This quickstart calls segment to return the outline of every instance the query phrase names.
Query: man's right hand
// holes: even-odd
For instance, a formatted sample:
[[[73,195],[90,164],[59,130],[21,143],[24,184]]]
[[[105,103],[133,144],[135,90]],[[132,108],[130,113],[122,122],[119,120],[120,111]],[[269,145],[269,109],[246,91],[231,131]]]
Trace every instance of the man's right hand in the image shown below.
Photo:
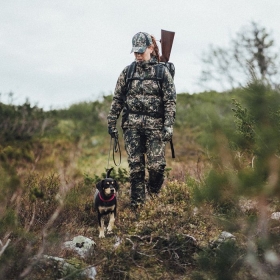
[[[111,136],[113,138],[118,138],[118,129],[117,131],[116,127],[108,127],[108,132]]]

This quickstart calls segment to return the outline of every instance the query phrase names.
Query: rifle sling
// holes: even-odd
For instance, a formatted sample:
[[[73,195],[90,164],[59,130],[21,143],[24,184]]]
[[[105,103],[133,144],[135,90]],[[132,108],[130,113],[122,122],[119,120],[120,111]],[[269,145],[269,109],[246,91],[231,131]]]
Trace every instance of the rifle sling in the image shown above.
[[[171,138],[170,142],[170,146],[172,155],[172,158],[175,158],[175,152],[173,142]]]

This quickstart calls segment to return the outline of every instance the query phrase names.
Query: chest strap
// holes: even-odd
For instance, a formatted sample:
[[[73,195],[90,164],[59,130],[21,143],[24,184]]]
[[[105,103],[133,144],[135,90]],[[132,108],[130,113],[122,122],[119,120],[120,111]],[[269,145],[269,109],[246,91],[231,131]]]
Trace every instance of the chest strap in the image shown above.
[[[156,118],[163,118],[164,115],[162,113],[156,112],[149,112],[137,111],[133,111],[128,109],[127,112],[127,113],[132,114],[144,115],[149,116]]]

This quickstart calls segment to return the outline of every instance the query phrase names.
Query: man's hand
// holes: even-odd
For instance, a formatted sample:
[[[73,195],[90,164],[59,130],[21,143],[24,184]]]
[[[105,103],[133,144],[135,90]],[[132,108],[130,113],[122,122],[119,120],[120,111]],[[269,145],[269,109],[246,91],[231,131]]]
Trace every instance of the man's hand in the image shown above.
[[[164,126],[163,131],[163,141],[167,142],[171,141],[173,133],[173,127],[171,126]]]
[[[118,129],[117,131],[116,127],[108,127],[108,132],[111,136],[113,138],[118,138]]]

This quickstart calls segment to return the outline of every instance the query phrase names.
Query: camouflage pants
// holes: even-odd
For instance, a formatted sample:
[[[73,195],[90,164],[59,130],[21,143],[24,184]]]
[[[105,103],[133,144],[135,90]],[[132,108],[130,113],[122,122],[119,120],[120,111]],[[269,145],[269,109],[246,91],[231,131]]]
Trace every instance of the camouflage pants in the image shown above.
[[[130,170],[131,196],[131,201],[132,205],[142,204],[145,199],[145,168],[147,167],[149,174],[149,178],[147,186],[149,191],[152,193],[157,193],[160,189],[164,180],[164,170],[166,165],[165,156],[165,142],[162,141],[162,130],[140,129],[129,129],[124,129],[124,135],[125,147],[128,157],[128,162]]]

